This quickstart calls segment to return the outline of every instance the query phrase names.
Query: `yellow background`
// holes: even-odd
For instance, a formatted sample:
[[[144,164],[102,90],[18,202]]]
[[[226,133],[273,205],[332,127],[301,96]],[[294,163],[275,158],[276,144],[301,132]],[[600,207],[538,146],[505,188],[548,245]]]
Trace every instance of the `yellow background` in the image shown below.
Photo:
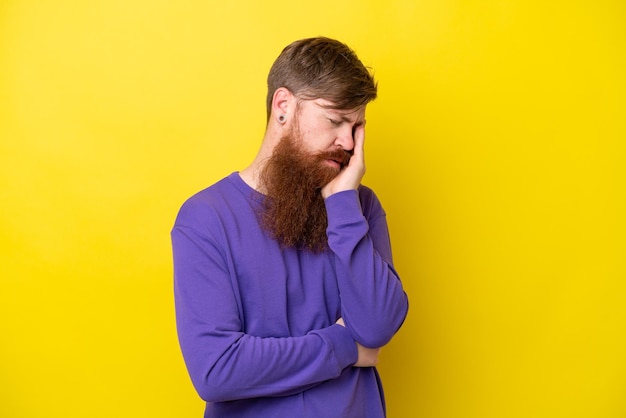
[[[466,418],[543,417],[617,418],[626,416],[626,268],[625,264],[626,8],[624,1],[454,0],[392,1],[261,1],[4,0],[0,4],[0,416],[10,418],[71,417],[201,417],[203,405],[191,387],[177,346],[173,316],[169,231],[182,200],[248,162],[254,157],[265,127],[265,76],[283,46],[298,38],[321,35],[339,38],[354,48],[380,81],[379,99],[368,108],[366,183],[376,189],[388,213],[396,262],[412,304],[405,326],[383,353],[380,370],[385,383],[390,417]]]

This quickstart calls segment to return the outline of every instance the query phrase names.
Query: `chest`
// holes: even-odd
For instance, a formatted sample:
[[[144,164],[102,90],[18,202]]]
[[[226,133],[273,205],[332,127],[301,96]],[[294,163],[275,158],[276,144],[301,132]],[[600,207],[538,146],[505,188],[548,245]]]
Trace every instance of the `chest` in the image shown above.
[[[329,252],[318,254],[290,249],[282,249],[261,231],[248,231],[245,238],[238,243],[237,256],[232,259],[233,270],[231,277],[240,308],[245,332],[260,337],[301,336],[314,329],[319,329],[333,324],[340,315],[340,298],[335,271],[333,254]]]

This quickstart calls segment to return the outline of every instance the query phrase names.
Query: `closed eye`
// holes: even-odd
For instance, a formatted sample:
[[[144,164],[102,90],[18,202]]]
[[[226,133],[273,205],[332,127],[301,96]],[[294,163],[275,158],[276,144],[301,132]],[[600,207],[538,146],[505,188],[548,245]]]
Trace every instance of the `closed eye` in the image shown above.
[[[330,119],[328,119],[333,126],[340,126],[342,122],[342,121],[329,118]]]

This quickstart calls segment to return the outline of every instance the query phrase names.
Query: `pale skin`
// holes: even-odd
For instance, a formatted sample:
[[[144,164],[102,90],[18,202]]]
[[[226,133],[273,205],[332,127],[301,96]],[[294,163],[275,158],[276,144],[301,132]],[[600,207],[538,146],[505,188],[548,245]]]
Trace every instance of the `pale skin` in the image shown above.
[[[338,192],[357,189],[365,173],[364,145],[365,139],[365,107],[346,111],[330,109],[323,106],[330,103],[322,99],[310,100],[300,100],[286,88],[280,88],[274,93],[270,117],[264,138],[260,149],[252,164],[240,172],[240,176],[247,184],[261,192],[259,184],[259,175],[267,158],[272,155],[273,150],[283,136],[292,129],[293,124],[297,123],[303,139],[303,146],[310,152],[331,150],[337,148],[353,152],[349,163],[339,171],[339,164],[329,159],[328,164],[336,166],[339,174],[321,190],[322,196],[326,198]],[[377,365],[380,348],[367,348],[356,342],[358,357],[354,367],[371,367]],[[339,318],[335,324],[346,327],[343,319]],[[286,118],[283,122],[278,121],[281,114]]]

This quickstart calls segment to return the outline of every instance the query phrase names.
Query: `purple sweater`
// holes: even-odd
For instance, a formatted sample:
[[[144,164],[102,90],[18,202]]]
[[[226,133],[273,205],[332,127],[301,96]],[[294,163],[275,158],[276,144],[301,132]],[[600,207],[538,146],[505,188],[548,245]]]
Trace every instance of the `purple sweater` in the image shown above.
[[[226,178],[190,198],[181,208],[172,231],[174,266],[174,286],[178,335],[185,362],[196,390],[207,403],[204,417],[307,418],[379,418],[385,416],[384,396],[376,368],[353,368],[357,358],[356,341],[367,347],[380,347],[388,343],[404,321],[408,307],[407,298],[393,265],[385,214],[375,194],[368,188],[337,193],[326,199],[329,250],[320,254],[282,248],[260,228],[255,213],[264,197],[245,183],[236,172]],[[344,319],[346,327],[334,324],[340,316]]]

